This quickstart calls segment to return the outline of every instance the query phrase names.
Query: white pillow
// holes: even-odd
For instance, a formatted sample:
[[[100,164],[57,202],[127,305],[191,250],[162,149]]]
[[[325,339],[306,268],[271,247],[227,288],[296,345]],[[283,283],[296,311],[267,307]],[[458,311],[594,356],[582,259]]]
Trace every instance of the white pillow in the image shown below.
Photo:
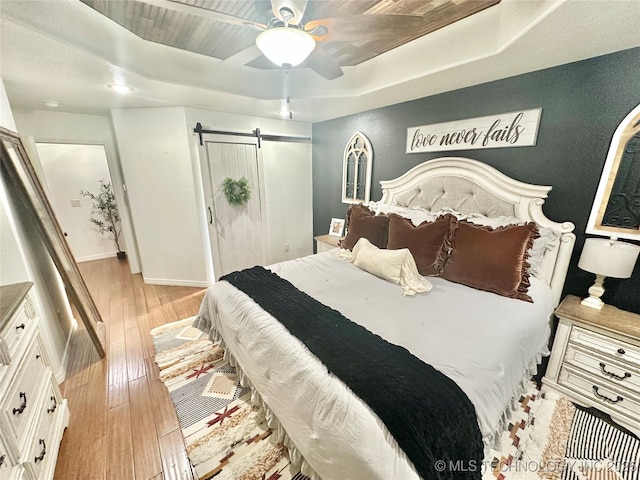
[[[414,226],[418,226],[426,221],[433,222],[437,217],[421,208],[409,208],[396,205],[379,202],[375,205],[375,215],[394,213],[410,220]]]
[[[413,257],[408,249],[387,250],[378,248],[369,242],[366,238],[362,237],[357,242],[351,251],[342,249],[337,255],[352,263],[356,266],[370,273],[390,282],[402,286],[403,296],[412,296],[417,293],[429,291],[432,287],[431,283],[419,274]]]

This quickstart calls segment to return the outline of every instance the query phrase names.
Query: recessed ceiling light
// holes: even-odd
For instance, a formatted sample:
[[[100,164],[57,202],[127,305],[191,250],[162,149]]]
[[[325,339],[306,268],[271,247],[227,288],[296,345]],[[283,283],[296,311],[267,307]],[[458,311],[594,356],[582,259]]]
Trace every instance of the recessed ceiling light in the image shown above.
[[[124,94],[129,93],[133,91],[133,88],[130,87],[126,85],[120,84],[110,84],[109,87],[119,93]]]
[[[44,105],[51,108],[58,108],[60,105],[61,104],[57,101],[43,101]]]

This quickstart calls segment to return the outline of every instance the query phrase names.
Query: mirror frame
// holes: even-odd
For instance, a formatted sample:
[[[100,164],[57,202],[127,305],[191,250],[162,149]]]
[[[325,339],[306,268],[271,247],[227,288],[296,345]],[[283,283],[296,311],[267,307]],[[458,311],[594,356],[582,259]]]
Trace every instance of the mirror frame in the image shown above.
[[[101,316],[81,274],[60,226],[19,134],[0,126],[1,164],[1,173],[16,189],[18,196],[17,200],[27,208],[40,234],[41,238],[63,281],[68,298],[75,307],[101,359],[105,357],[105,349],[98,330],[104,332],[104,326]],[[11,155],[10,148],[17,154]]]
[[[637,105],[622,121],[617,128],[612,139],[598,187],[586,229],[586,233],[596,235],[634,240],[640,240],[640,230],[635,230],[605,225],[602,225],[602,219],[606,210],[614,183],[617,175],[626,141],[633,135],[634,127],[640,120],[640,105]]]

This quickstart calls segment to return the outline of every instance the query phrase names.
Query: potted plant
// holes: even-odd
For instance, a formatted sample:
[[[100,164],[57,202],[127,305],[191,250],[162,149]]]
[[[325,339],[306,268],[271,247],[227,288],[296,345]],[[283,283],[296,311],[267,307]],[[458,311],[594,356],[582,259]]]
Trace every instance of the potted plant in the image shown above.
[[[120,218],[113,188],[111,182],[107,182],[101,180],[98,194],[96,194],[86,191],[81,191],[80,194],[92,200],[92,210],[89,220],[97,229],[99,233],[109,235],[113,240],[117,248],[117,256],[120,260],[126,258],[126,252],[122,251],[119,242],[121,233],[120,224]]]

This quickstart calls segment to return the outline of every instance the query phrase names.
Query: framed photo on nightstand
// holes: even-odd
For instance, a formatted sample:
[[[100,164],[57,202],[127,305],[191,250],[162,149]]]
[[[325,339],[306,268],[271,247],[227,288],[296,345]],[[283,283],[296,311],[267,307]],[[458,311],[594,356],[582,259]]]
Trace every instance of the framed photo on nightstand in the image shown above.
[[[332,236],[342,237],[345,224],[345,219],[336,218],[332,218],[328,234]]]

